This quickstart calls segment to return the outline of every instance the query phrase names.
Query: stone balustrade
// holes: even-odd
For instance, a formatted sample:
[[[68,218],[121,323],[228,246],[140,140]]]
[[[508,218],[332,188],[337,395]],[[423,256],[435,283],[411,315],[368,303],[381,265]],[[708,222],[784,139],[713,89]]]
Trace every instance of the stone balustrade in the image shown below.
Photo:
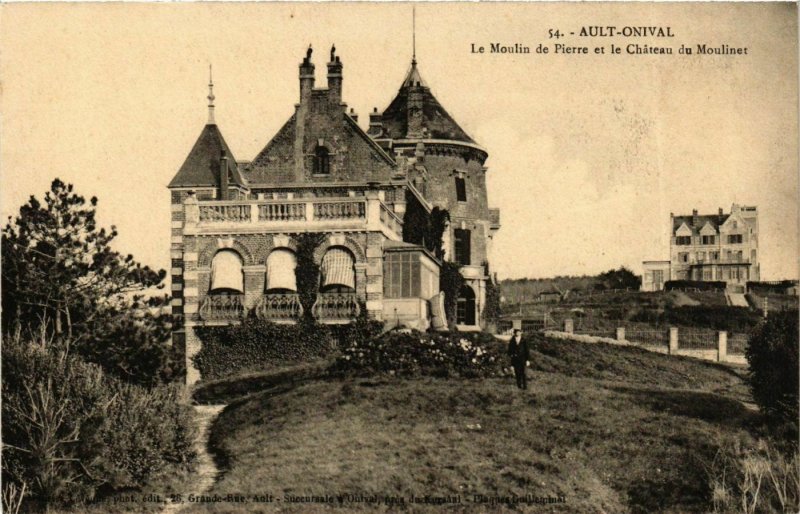
[[[380,219],[383,224],[391,229],[397,233],[402,233],[402,227],[403,223],[400,217],[391,210],[387,205],[380,201]]]
[[[403,220],[392,209],[375,196],[363,198],[344,198],[297,200],[243,200],[221,201],[198,201],[194,199],[184,204],[187,233],[212,232],[223,230],[252,229],[256,227],[305,230],[338,228],[347,229],[382,230],[394,239],[401,239]]]

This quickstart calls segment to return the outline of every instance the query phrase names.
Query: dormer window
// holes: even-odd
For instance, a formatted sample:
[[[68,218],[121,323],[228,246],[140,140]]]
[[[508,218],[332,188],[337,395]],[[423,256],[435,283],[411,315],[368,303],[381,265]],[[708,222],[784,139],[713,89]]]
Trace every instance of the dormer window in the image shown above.
[[[328,149],[324,146],[320,145],[316,147],[314,157],[314,166],[313,173],[316,175],[330,175],[330,158]]]

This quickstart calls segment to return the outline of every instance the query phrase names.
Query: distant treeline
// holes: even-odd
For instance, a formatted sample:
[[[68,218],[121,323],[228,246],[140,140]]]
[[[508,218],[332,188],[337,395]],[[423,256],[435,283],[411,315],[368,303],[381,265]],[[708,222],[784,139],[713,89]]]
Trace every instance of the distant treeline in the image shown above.
[[[550,278],[536,278],[508,279],[500,281],[501,294],[506,303],[514,303],[532,301],[542,293],[553,292],[564,293],[568,291],[580,291],[618,289],[629,289],[638,290],[642,279],[626,268],[622,267],[596,275],[566,276],[558,276]]]

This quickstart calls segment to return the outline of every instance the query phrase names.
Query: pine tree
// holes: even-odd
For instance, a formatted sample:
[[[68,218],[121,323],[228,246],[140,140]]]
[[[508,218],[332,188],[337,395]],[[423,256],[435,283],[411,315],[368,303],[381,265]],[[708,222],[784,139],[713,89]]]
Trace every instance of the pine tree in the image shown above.
[[[5,333],[16,329],[37,330],[44,324],[46,331],[61,340],[67,341],[83,356],[125,379],[137,382],[154,382],[167,356],[165,341],[169,331],[170,316],[161,315],[160,306],[166,303],[166,297],[147,299],[142,293],[149,288],[163,288],[164,270],[156,271],[135,261],[132,255],[124,256],[110,247],[117,234],[115,226],[108,230],[98,227],[96,219],[97,197],[87,200],[73,191],[73,186],[55,178],[42,203],[32,195],[15,219],[10,218],[2,233],[2,326]],[[132,370],[134,366],[141,367],[144,362],[148,369]]]

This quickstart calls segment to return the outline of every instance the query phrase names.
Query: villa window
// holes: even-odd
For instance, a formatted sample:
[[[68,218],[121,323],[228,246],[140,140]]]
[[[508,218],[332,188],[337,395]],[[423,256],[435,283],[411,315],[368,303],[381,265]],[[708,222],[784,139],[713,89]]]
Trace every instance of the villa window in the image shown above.
[[[690,245],[691,243],[691,236],[677,236],[676,239],[676,245]]]
[[[352,254],[346,248],[338,247],[331,247],[325,254],[322,261],[321,266],[322,283],[321,292],[348,292],[355,289],[355,260]]]
[[[678,253],[678,258],[680,262],[687,263],[689,259],[689,254],[688,252]]]
[[[265,289],[269,293],[289,293],[296,292],[296,276],[295,272],[296,264],[296,258],[294,253],[290,250],[283,248],[279,248],[272,251],[267,258],[266,285]]]
[[[715,244],[715,236],[713,235],[703,235],[702,238],[702,244],[705,245],[711,245]]]
[[[462,265],[471,265],[471,234],[469,230],[459,229],[454,229],[454,248],[455,262]]]
[[[742,234],[730,234],[732,235],[728,235],[728,243],[731,244],[740,244],[744,241],[743,240]]]
[[[237,252],[230,250],[222,250],[217,252],[212,261],[211,272],[211,283],[210,292],[214,294],[237,293],[243,293],[244,289],[244,280],[242,266],[242,260]]]
[[[460,290],[456,305],[456,316],[458,324],[471,325],[476,325],[476,296],[474,290],[468,285],[464,285]]]
[[[457,201],[462,202],[467,202],[466,187],[466,182],[464,178],[458,175],[455,179]]]
[[[421,267],[419,254],[413,253],[395,253],[387,253],[384,265],[384,296],[387,298],[415,298],[420,297],[421,275]]]
[[[314,158],[314,168],[313,173],[316,175],[330,175],[330,156],[327,148],[321,145],[316,147]]]

